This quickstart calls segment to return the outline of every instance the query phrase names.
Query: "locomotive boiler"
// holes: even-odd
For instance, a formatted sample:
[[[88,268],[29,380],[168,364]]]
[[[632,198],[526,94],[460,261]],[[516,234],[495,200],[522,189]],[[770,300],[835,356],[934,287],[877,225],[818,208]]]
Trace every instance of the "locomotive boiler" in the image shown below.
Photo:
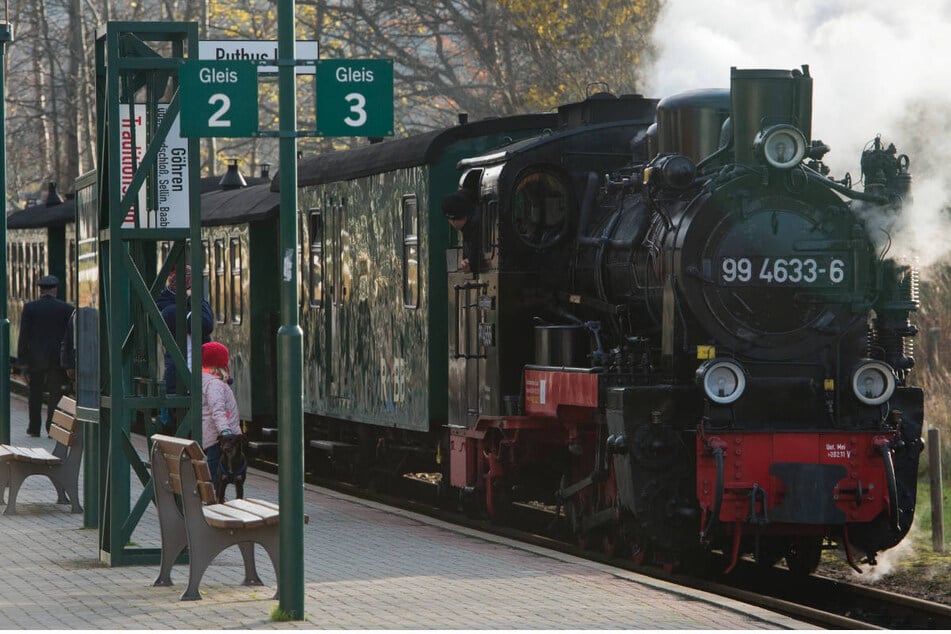
[[[829,147],[811,137],[812,81],[807,66],[798,71],[732,69],[730,90],[701,90],[670,97],[657,104],[655,123],[632,138],[633,163],[604,177],[581,162],[526,152],[464,160],[461,187],[469,187],[497,225],[495,266],[477,275],[449,274],[458,301],[451,308],[457,348],[450,351],[451,481],[469,498],[499,516],[514,502],[536,500],[555,505],[579,540],[674,564],[709,546],[728,553],[730,568],[745,553],[770,566],[784,557],[791,570],[813,572],[824,548],[840,547],[853,567],[898,543],[908,533],[914,514],[923,411],[923,391],[909,384],[915,328],[908,319],[918,305],[917,271],[888,257],[887,229],[910,197],[909,159],[875,138],[862,155],[864,191],[853,190],[850,177],[834,180],[822,160]],[[488,362],[509,346],[520,354],[515,373],[492,373]]]

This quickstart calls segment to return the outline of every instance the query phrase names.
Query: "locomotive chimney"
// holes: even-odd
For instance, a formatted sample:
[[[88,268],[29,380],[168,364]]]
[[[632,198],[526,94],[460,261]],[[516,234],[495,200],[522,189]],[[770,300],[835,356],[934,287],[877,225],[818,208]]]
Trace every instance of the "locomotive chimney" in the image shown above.
[[[788,124],[796,127],[802,132],[808,145],[811,138],[812,94],[812,79],[807,65],[803,65],[801,70],[738,69],[731,67],[731,105],[734,142],[734,156],[737,163],[752,163],[754,157],[753,144],[758,133],[766,127],[778,124]]]
[[[45,205],[48,207],[59,205],[65,202],[62,196],[58,193],[56,183],[54,182],[49,182],[48,188],[48,192]]]
[[[219,186],[224,190],[228,190],[246,187],[247,184],[243,176],[239,172],[237,163],[239,159],[233,158],[229,158],[230,164],[226,173],[219,182]]]

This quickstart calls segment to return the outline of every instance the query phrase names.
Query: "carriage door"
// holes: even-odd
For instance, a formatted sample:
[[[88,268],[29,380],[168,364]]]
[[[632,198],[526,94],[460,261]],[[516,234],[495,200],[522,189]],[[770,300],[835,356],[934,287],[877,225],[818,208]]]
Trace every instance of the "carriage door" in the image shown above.
[[[352,251],[346,211],[346,199],[342,198],[338,204],[328,205],[329,213],[325,236],[329,238],[331,251],[327,260],[329,265],[327,275],[329,281],[328,296],[327,348],[331,353],[327,366],[328,380],[328,394],[331,399],[350,399],[350,375],[347,368],[347,362],[351,333],[349,327],[348,310],[352,288]]]
[[[449,333],[454,345],[450,360],[450,424],[463,424],[467,427],[473,427],[480,415],[480,388],[483,383],[481,375],[486,357],[484,343],[482,339],[485,326],[483,318],[484,308],[488,290],[488,284],[470,279],[462,280],[460,274],[451,274],[450,278],[454,316],[453,332]]]

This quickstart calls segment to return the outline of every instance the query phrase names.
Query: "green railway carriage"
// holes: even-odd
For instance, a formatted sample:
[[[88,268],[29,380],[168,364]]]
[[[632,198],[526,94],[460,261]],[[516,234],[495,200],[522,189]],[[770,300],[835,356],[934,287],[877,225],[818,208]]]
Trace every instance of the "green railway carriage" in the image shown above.
[[[532,115],[462,124],[449,129],[302,160],[299,169],[301,223],[301,325],[304,331],[304,412],[328,419],[351,420],[378,426],[420,432],[438,429],[447,417],[447,325],[446,250],[455,236],[441,212],[441,199],[456,188],[458,160],[473,153],[489,151],[521,137],[533,135],[555,124],[554,115]]]

